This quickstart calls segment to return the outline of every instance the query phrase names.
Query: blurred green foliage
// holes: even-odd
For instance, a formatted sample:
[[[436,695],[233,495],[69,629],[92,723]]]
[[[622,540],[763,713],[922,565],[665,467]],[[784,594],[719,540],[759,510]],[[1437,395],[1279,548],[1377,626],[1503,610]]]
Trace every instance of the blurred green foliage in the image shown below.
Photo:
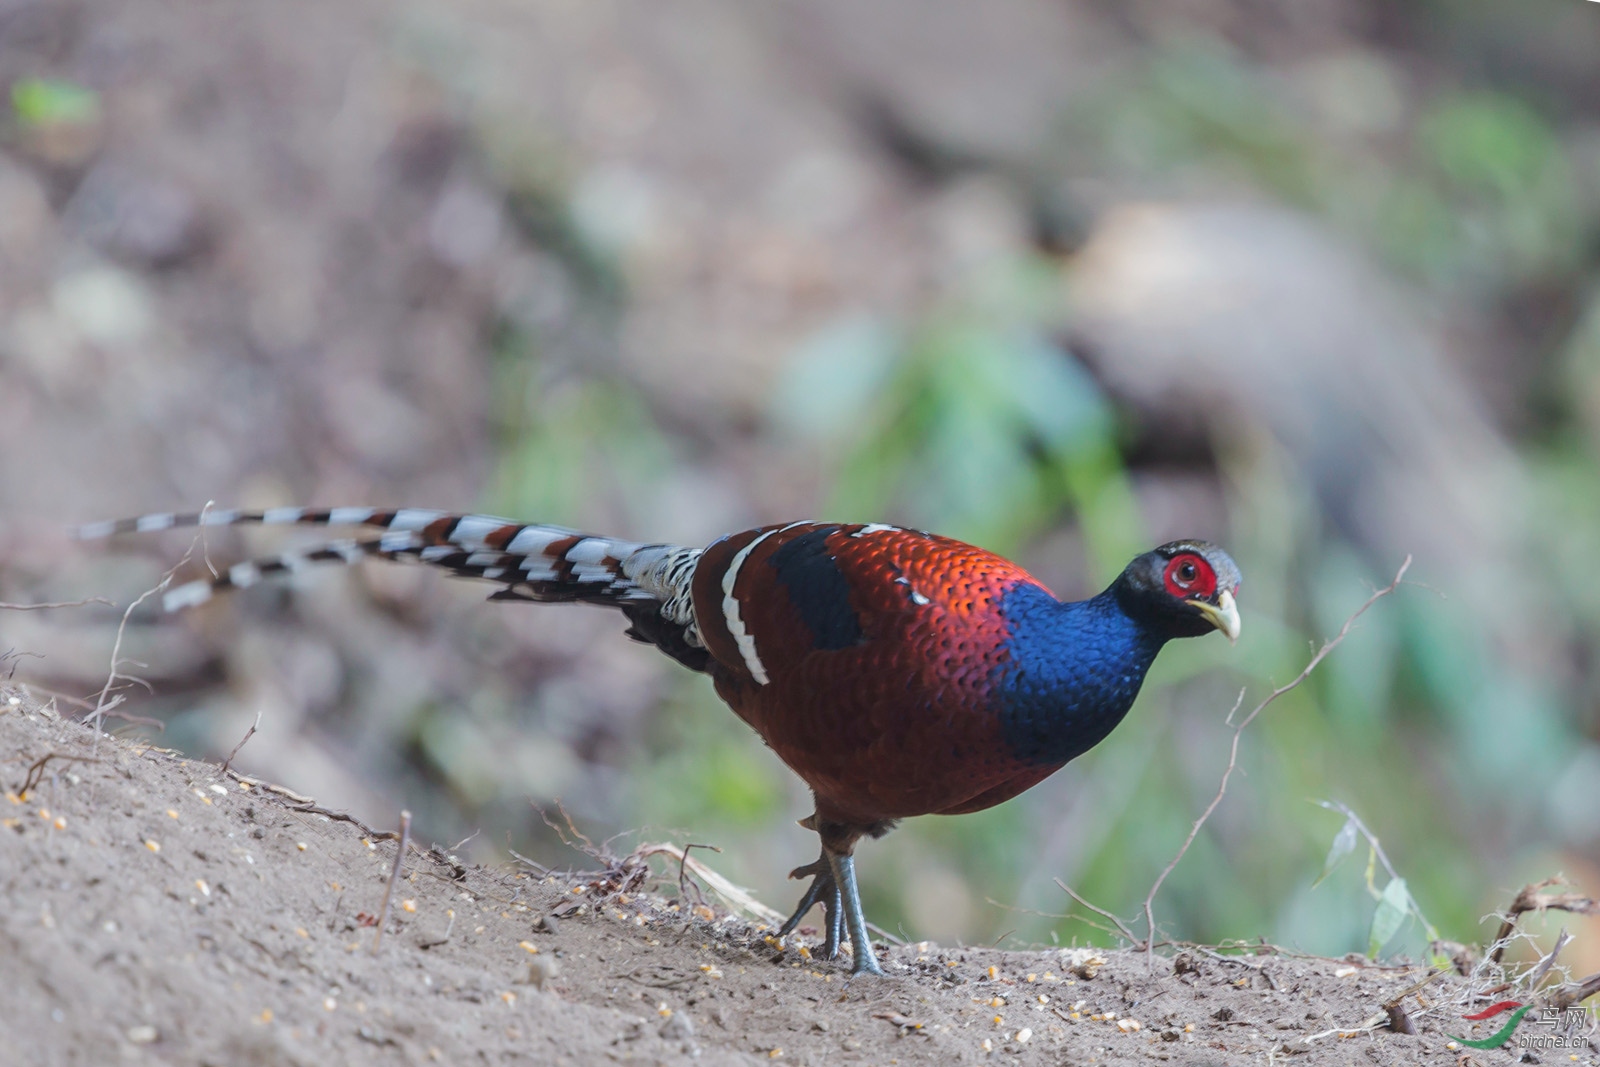
[[[1268,193],[1339,223],[1423,281],[1442,285],[1467,277],[1492,286],[1580,265],[1585,250],[1580,187],[1565,144],[1547,116],[1511,92],[1468,88],[1408,102],[1402,82],[1405,75],[1374,55],[1344,57],[1298,86],[1284,84],[1282,72],[1253,63],[1213,38],[1190,38],[1160,48],[1065,113],[1054,161],[1069,173],[1082,173],[1087,159],[1143,186],[1192,177],[1196,167]],[[1421,112],[1410,118],[1404,112],[1413,103]]]
[[[17,122],[26,127],[45,127],[62,124],[80,124],[94,121],[100,114],[100,96],[91,89],[69,81],[43,78],[25,78],[17,81],[11,87],[12,114]]]
[[[1097,578],[1114,577],[1140,539],[1139,523],[1117,451],[1117,421],[1093,380],[1053,342],[1047,324],[1058,314],[1047,278],[1035,263],[1007,264],[963,304],[936,312],[903,331],[881,323],[853,319],[827,327],[796,353],[775,392],[775,422],[796,434],[798,448],[833,451],[838,473],[824,513],[861,522],[890,513],[914,525],[1011,553],[1053,520],[1064,504],[1077,506]]]

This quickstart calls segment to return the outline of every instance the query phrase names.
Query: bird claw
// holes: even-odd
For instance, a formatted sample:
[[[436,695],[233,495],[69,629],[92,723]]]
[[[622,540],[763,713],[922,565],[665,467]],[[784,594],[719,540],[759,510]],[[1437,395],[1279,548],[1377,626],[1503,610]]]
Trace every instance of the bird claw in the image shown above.
[[[791,916],[778,931],[778,938],[785,937],[796,928],[801,920],[817,902],[822,902],[825,915],[825,940],[819,954],[825,959],[832,960],[837,958],[843,937],[845,936],[841,895],[825,852],[824,852],[816,862],[793,869],[790,873],[790,879],[802,879],[810,876],[813,880]]]
[[[852,947],[852,977],[865,973],[883,975],[867,935],[864,920],[858,915],[854,921],[860,927],[858,939],[847,920],[847,903],[835,865],[849,883],[848,890],[858,912],[860,907],[853,880],[853,866],[849,855],[831,858],[825,849],[817,861],[792,870],[790,877],[796,879],[812,877],[813,881],[802,897],[794,912],[776,934],[780,939],[793,931],[810,908],[820,901],[825,910],[825,940],[819,954],[825,959],[836,960],[843,942],[848,938]]]
[[[788,878],[792,880],[798,880],[809,877],[825,876],[828,880],[832,881],[832,871],[826,860],[826,856],[824,855],[810,864],[803,865],[795,868],[789,872]]]

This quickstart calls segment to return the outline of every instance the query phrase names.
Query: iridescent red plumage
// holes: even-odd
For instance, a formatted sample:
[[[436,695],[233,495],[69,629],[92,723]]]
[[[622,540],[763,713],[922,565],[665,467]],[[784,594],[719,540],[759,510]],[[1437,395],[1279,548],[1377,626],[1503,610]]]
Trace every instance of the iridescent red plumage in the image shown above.
[[[819,816],[830,821],[862,824],[935,812],[971,810],[975,798],[990,794],[994,804],[1038,781],[1041,768],[1017,760],[1002,742],[987,687],[1005,659],[1006,628],[998,609],[1003,594],[1021,583],[1039,585],[1026,571],[1002,558],[958,541],[895,528],[806,524],[744,532],[709,547],[695,576],[695,604],[718,692],[816,792]],[[822,545],[849,586],[849,608],[860,622],[861,640],[847,648],[819,648],[772,563],[786,543],[825,531]],[[723,612],[724,577],[739,552],[763,534],[766,538],[740,562],[733,591],[743,625],[768,678],[766,685],[756,682]]]

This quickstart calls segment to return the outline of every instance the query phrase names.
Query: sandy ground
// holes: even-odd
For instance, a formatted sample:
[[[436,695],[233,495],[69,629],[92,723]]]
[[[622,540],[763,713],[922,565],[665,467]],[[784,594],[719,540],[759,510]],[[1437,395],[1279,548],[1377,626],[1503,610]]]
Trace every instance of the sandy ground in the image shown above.
[[[1007,951],[915,944],[882,949],[889,978],[848,980],[845,969],[772,944],[760,923],[649,891],[616,893],[616,879],[455,865],[444,851],[412,843],[379,949],[374,928],[395,856],[396,842],[267,786],[149,746],[95,734],[13,694],[0,693],[0,951],[8,978],[0,1025],[9,1043],[0,1060],[37,1067],[114,1062],[191,1064],[660,1063],[1095,1063],[1170,1062],[1178,1064],[1516,1062],[1516,1047],[1461,1055],[1442,1031],[1467,1032],[1465,980],[1444,975],[1403,1001],[1419,1033],[1400,1035],[1374,1023],[1386,1003],[1424,976],[1420,969],[1267,954],[1226,959],[1193,947],[1172,958],[1117,951],[1085,964],[1083,950]],[[646,888],[675,890],[673,876]]]

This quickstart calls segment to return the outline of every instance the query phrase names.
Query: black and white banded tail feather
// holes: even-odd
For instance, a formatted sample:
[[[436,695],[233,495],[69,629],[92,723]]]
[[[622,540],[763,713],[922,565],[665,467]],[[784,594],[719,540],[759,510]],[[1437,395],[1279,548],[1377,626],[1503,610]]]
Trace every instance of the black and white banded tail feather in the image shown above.
[[[236,564],[216,575],[180,585],[163,594],[163,609],[170,612],[202,604],[226,589],[251,587],[271,575],[296,572],[314,564],[328,562],[351,564],[366,558],[417,561],[455,574],[502,584],[490,599],[604,604],[617,607],[631,620],[628,635],[657,647],[692,669],[705,670],[708,660],[692,610],[691,579],[702,550],[663,544],[644,544],[593,535],[559,526],[521,523],[493,516],[420,509],[331,508],[279,508],[257,511],[209,508],[199,513],[159,513],[83,525],[74,532],[82,540],[179,528],[252,525],[351,526],[376,528],[376,537],[338,539]]]

